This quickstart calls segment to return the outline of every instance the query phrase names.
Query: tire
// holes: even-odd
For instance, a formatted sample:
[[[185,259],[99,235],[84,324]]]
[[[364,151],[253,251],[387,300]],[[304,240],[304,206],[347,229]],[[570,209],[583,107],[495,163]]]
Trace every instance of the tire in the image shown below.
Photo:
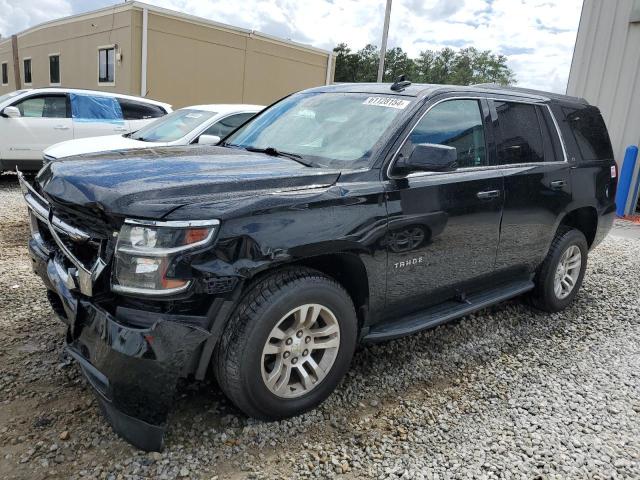
[[[329,396],[349,369],[357,341],[357,318],[351,298],[339,283],[317,271],[304,268],[287,268],[265,278],[249,289],[226,326],[213,358],[213,369],[222,390],[237,407],[249,416],[265,420],[275,420],[294,416],[314,408]],[[318,321],[312,324],[318,328],[304,328],[304,335],[298,338],[300,318],[306,318],[308,324],[318,310]],[[268,387],[269,379],[276,377],[281,370],[291,372],[288,382],[285,386],[286,375],[280,377]],[[318,365],[329,366],[325,377],[322,369],[313,369],[311,360]],[[332,334],[326,337],[316,337],[321,327]],[[276,326],[288,333],[278,340],[272,334],[281,335]],[[304,386],[300,368],[307,374]],[[273,350],[281,352],[273,355],[264,352]]]
[[[548,312],[557,312],[565,309],[572,303],[581,286],[586,269],[588,252],[588,246],[584,233],[569,227],[561,226],[553,240],[546,258],[539,268],[535,280],[535,287],[531,297],[533,305],[538,309]],[[566,274],[574,274],[574,285],[567,293],[568,278],[566,284],[561,284],[562,291],[559,296],[556,281],[556,273],[562,278],[566,278]],[[573,265],[580,264],[580,270],[575,274],[575,270],[562,269],[563,274],[558,270],[565,254],[569,254],[568,259],[574,258]],[[579,263],[569,252],[576,253],[576,248],[580,251]]]

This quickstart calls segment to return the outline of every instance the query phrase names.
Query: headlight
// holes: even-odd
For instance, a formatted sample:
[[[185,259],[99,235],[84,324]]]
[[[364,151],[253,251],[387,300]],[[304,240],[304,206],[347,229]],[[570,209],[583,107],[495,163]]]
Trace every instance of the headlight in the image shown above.
[[[189,287],[190,281],[173,277],[171,270],[173,260],[176,254],[193,249],[211,242],[219,224],[218,220],[194,221],[179,221],[157,222],[127,219],[118,236],[115,253],[115,262],[112,289],[117,292],[153,295],[160,295],[180,292]]]

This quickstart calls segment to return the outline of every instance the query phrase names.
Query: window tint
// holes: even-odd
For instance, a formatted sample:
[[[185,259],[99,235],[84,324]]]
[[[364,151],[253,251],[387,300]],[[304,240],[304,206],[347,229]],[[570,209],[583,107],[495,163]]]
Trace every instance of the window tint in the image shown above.
[[[2,63],[2,84],[4,85],[8,84],[8,64],[6,63]]]
[[[140,120],[158,118],[166,115],[166,111],[161,107],[156,105],[119,98],[118,101],[121,107],[125,120]]]
[[[232,115],[221,120],[217,122],[208,128],[203,134],[210,135],[216,135],[223,138],[229,134],[233,130],[242,124],[254,115],[254,113],[244,113],[240,114]]]
[[[484,131],[480,106],[478,100],[451,100],[439,104],[432,108],[418,123],[409,138],[412,145],[423,143],[446,145],[457,148],[458,166],[460,168],[487,165]]]
[[[503,165],[523,163],[540,162],[544,161],[544,150],[541,130],[535,106],[530,104],[496,101],[495,105],[498,115],[499,130],[501,135],[497,146],[499,163]]]
[[[603,119],[599,111],[594,108],[573,109],[564,107],[563,111],[584,160],[590,160],[613,159],[613,153],[608,133]]]
[[[24,67],[24,83],[29,84],[33,83],[32,82],[31,60],[32,59],[26,59],[23,61]]]
[[[67,105],[66,96],[63,95],[51,96],[40,96],[30,97],[14,105],[19,109],[22,116],[28,118],[67,118]]]
[[[50,84],[60,84],[60,59],[58,55],[53,55],[49,57],[49,64]]]
[[[103,49],[99,49],[98,53],[99,67],[99,77],[98,79],[99,83],[113,83],[115,80],[114,70],[115,50],[114,48],[107,48]]]

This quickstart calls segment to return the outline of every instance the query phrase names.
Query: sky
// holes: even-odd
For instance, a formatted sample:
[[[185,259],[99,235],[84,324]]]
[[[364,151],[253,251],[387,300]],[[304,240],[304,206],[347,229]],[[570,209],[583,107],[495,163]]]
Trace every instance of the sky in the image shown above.
[[[582,4],[582,0],[393,0],[388,43],[389,48],[399,46],[414,58],[422,50],[449,47],[456,49],[471,46],[507,56],[509,65],[515,73],[518,86],[565,93]],[[345,42],[355,51],[369,43],[380,45],[386,0],[147,0],[148,3],[200,16],[220,22],[255,30],[330,50],[340,42]],[[4,37],[49,20],[119,3],[111,0],[0,0],[0,35]]]

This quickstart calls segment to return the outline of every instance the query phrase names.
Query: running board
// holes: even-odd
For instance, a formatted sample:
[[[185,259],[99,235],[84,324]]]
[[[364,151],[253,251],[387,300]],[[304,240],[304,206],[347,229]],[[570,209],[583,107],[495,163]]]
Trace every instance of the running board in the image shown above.
[[[529,280],[500,285],[501,286],[466,296],[463,301],[451,300],[436,305],[430,308],[395,321],[374,326],[364,338],[363,341],[369,343],[375,343],[405,336],[427,329],[466,315],[478,310],[517,296],[533,289],[535,284]]]

